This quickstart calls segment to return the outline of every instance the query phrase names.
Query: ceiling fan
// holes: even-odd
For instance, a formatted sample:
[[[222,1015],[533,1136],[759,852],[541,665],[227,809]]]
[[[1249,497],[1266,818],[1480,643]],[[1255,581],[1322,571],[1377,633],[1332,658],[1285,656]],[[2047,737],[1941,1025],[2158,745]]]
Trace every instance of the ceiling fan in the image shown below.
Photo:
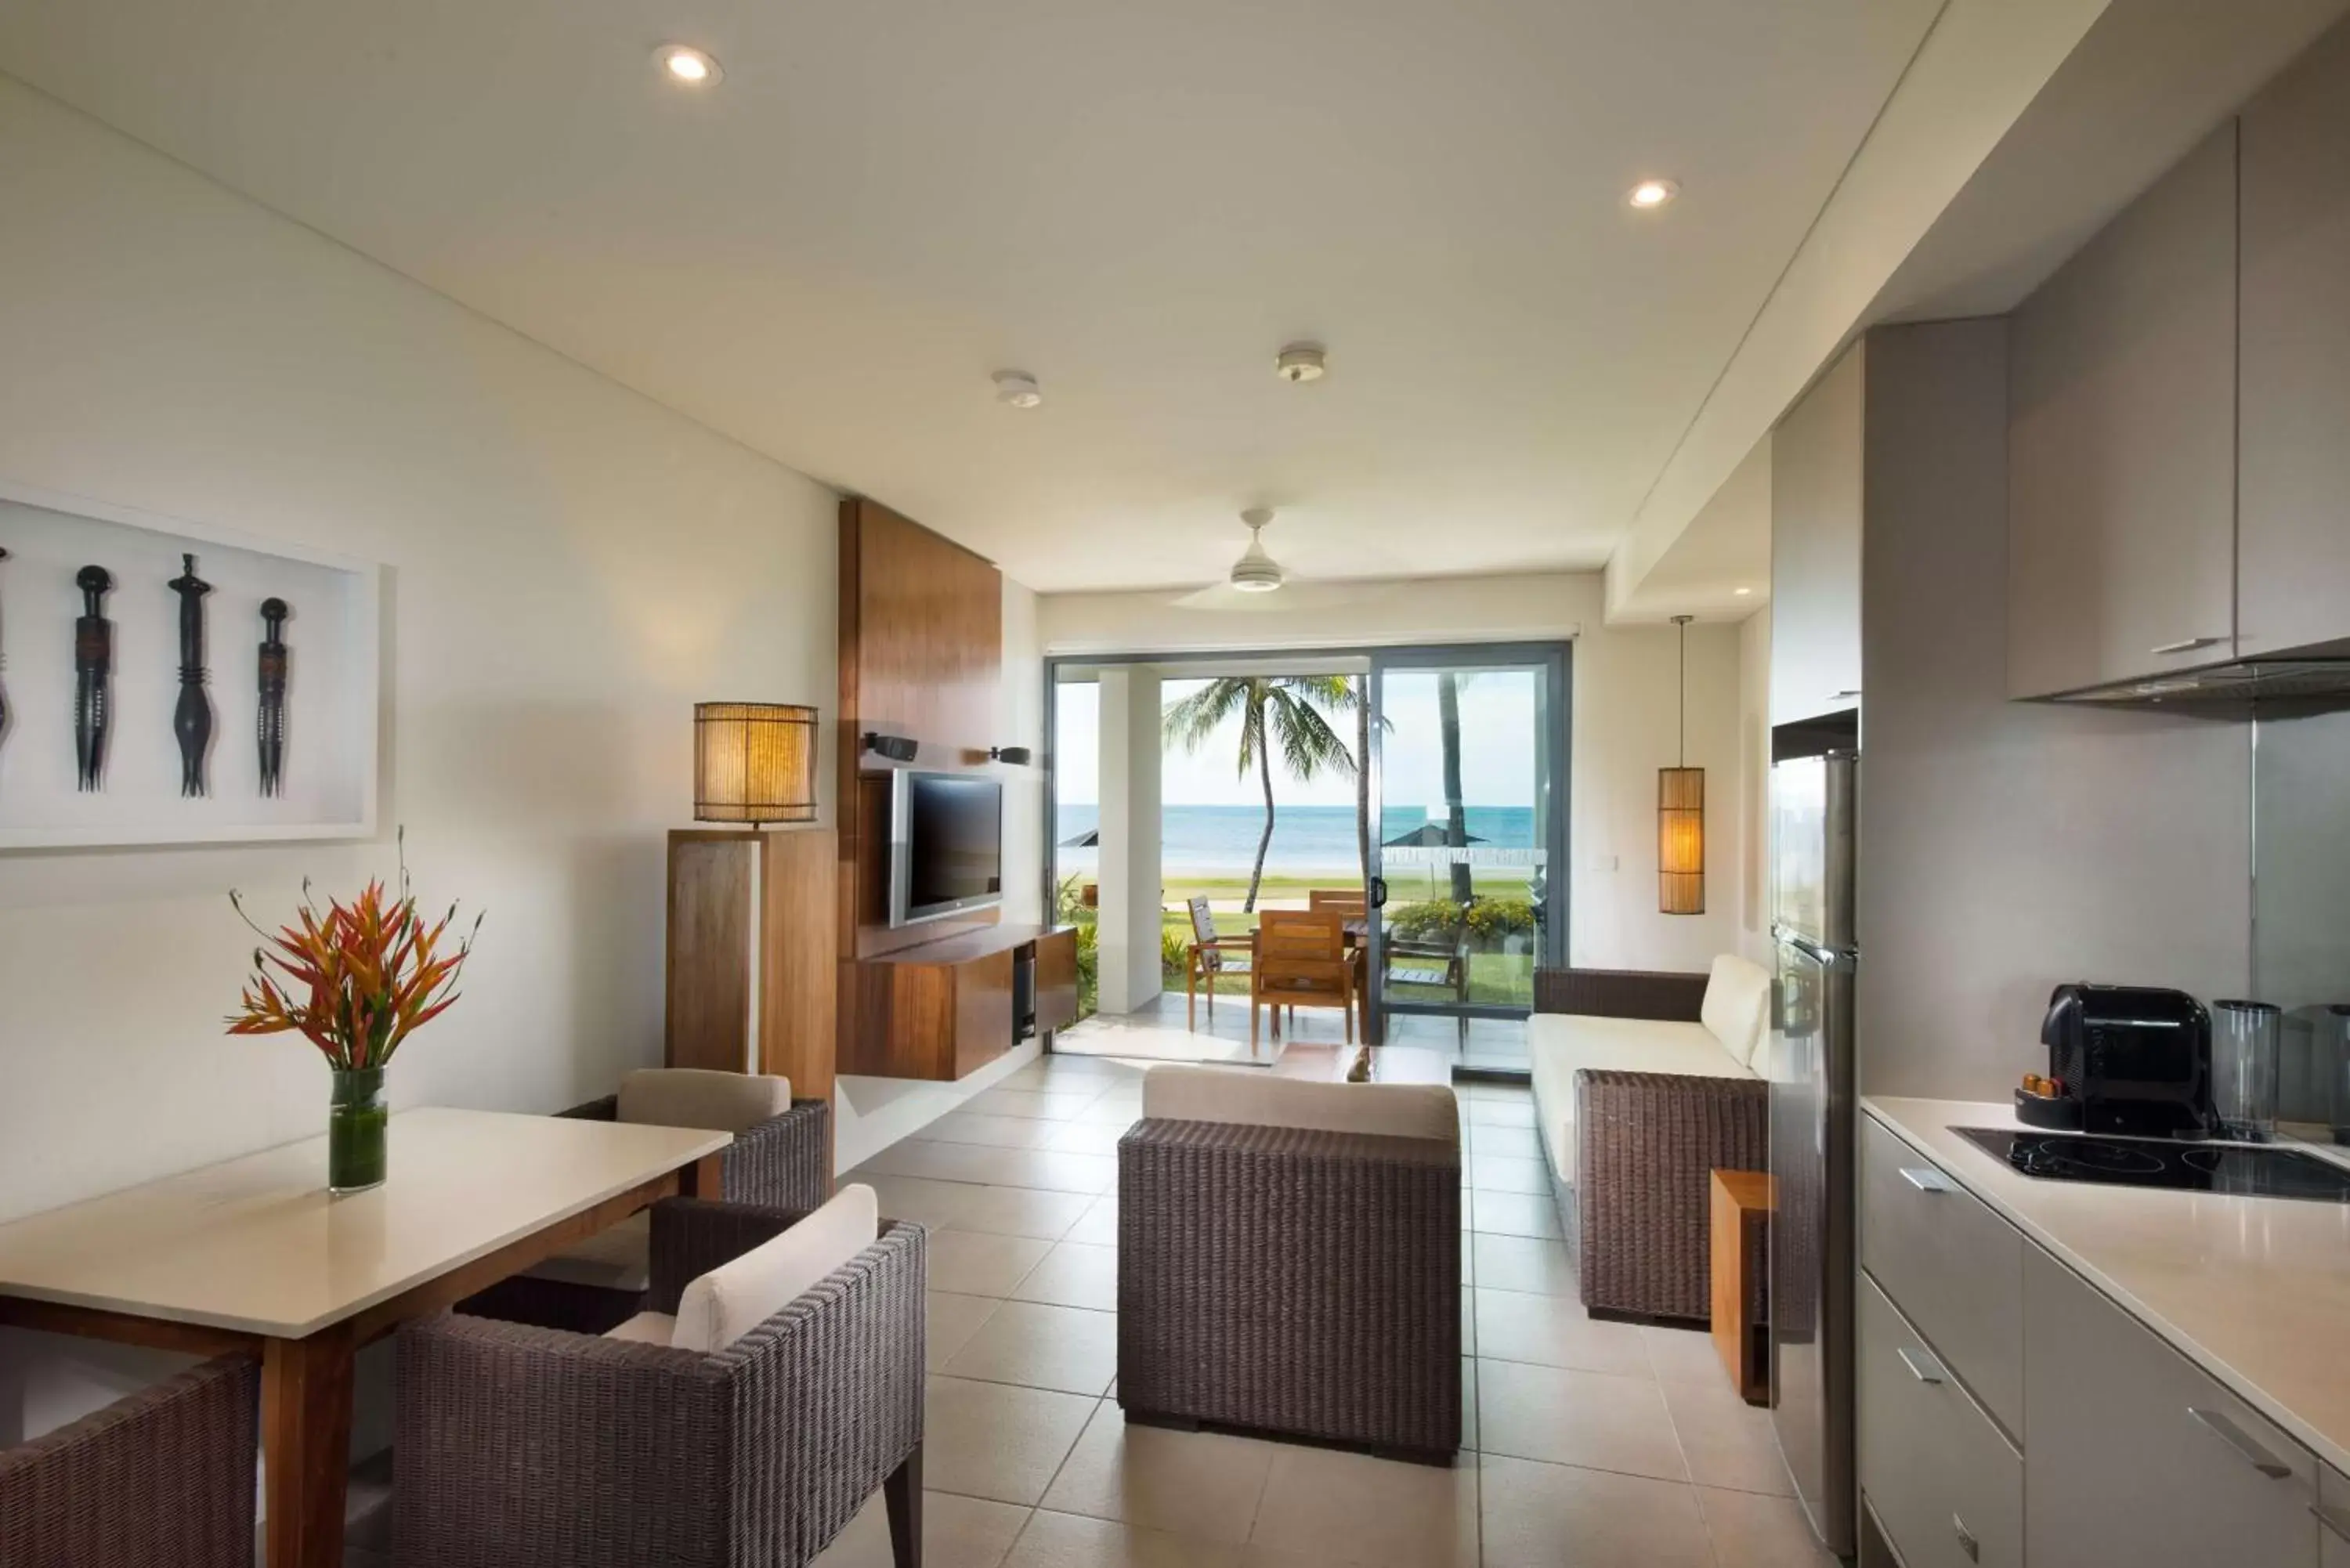
[[[1250,531],[1250,543],[1230,570],[1226,582],[1178,597],[1171,603],[1182,608],[1248,612],[1304,609],[1355,602],[1378,596],[1381,585],[1324,585],[1291,583],[1283,568],[1265,549],[1262,533],[1275,516],[1272,508],[1252,507],[1241,513],[1241,520]]]

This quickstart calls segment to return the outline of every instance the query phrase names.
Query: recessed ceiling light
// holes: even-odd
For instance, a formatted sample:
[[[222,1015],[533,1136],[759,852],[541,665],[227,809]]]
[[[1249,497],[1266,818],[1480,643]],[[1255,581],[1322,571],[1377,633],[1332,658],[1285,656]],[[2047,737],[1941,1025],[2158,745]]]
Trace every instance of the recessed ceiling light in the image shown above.
[[[1737,597],[1750,597],[1753,591],[1751,587],[1741,586],[1733,588],[1733,594]]]
[[[1650,209],[1663,206],[1672,201],[1679,192],[1677,182],[1667,179],[1648,179],[1640,182],[1630,190],[1627,198],[1629,204],[1637,208]]]
[[[1022,410],[1036,408],[1044,400],[1040,387],[1034,377],[1024,372],[1014,370],[1003,370],[995,373],[993,379],[995,386],[997,401]]]
[[[723,70],[715,57],[704,51],[681,44],[666,44],[655,51],[655,58],[666,76],[676,82],[695,87],[705,87],[714,84],[723,78]]]
[[[1310,342],[1296,342],[1284,347],[1278,354],[1275,364],[1276,375],[1295,384],[1317,380],[1326,373],[1326,351],[1321,345]]]

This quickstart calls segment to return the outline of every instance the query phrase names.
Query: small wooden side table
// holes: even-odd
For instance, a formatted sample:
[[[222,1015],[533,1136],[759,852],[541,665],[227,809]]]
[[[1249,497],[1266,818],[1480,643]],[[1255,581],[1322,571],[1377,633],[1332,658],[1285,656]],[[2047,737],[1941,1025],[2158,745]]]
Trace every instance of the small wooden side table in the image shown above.
[[[1774,1205],[1771,1178],[1763,1172],[1714,1169],[1711,1180],[1711,1291],[1712,1339],[1734,1388],[1751,1405],[1769,1404],[1767,1323],[1754,1314],[1754,1282],[1766,1266],[1768,1220]]]

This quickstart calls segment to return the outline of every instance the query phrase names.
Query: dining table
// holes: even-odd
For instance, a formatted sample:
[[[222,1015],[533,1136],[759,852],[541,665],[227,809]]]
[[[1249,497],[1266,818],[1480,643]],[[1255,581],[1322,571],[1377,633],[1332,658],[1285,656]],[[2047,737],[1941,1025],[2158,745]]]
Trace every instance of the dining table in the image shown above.
[[[727,1132],[431,1106],[397,1113],[389,1121],[390,1179],[368,1191],[329,1194],[325,1136],[279,1146],[0,1225],[0,1325],[88,1337],[202,1356],[244,1353],[260,1360],[265,1561],[269,1568],[340,1568],[356,1352],[412,1318],[439,1312],[668,1196],[718,1196]]]

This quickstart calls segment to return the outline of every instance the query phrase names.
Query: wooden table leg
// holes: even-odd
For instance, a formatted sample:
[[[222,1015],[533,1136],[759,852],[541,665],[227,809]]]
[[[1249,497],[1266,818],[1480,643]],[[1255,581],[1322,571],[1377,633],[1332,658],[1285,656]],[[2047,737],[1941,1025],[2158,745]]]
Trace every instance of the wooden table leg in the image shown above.
[[[722,1153],[713,1153],[683,1168],[680,1173],[680,1191],[681,1196],[716,1200],[723,1198],[723,1158]]]
[[[341,1568],[353,1397],[353,1343],[347,1325],[338,1325],[302,1340],[271,1339],[265,1344],[262,1396],[262,1437],[265,1459],[266,1568]]]

